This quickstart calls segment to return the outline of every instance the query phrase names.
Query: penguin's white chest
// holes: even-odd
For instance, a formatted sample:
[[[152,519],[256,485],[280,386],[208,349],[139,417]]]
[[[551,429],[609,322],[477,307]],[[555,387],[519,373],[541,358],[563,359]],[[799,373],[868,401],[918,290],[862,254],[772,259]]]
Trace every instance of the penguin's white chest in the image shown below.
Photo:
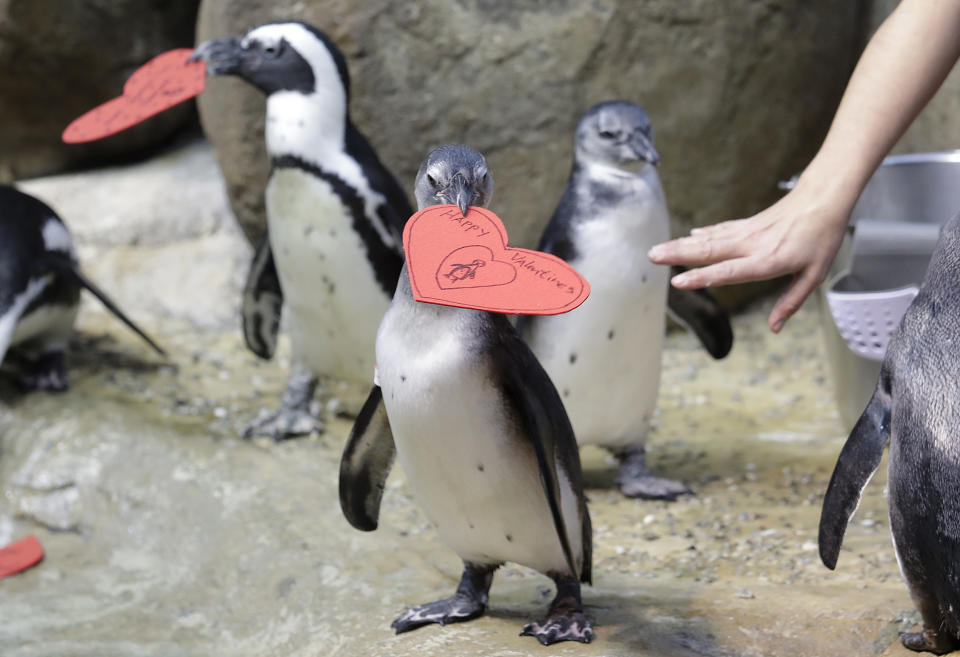
[[[553,381],[565,405],[579,443],[617,447],[644,441],[655,405],[659,386],[669,269],[649,263],[646,253],[652,245],[666,240],[669,235],[669,221],[665,206],[658,197],[650,196],[602,210],[593,219],[575,227],[571,236],[577,256],[571,263],[591,284],[591,294],[581,307],[567,314],[536,319],[526,339]]]
[[[353,380],[368,381],[374,366],[374,346],[377,327],[389,303],[389,297],[378,284],[363,241],[354,229],[351,212],[329,182],[296,168],[281,168],[274,171],[267,186],[266,197],[270,242],[284,296],[284,304],[288,315],[294,356],[315,373]]]
[[[472,350],[465,337],[472,333],[466,322],[454,322],[441,331],[431,330],[429,323],[418,322],[422,330],[413,332],[404,320],[397,321],[395,308],[385,318],[377,340],[379,377],[399,460],[413,494],[446,543],[464,560],[481,563],[516,562],[542,571],[566,572],[568,569],[539,477],[538,465],[530,442],[519,435],[505,408],[498,384],[492,380],[484,353]],[[581,554],[581,536],[576,499],[568,482],[561,471],[562,503],[574,554]],[[437,313],[449,317],[451,313],[466,313],[442,308]]]
[[[0,317],[0,362],[2,362],[8,347],[36,340],[42,342],[37,346],[42,350],[64,348],[72,331],[78,310],[78,304],[67,305],[57,304],[39,306],[28,314],[23,314],[27,308],[43,291],[50,282],[50,277],[31,280],[26,289],[18,295],[8,309]]]

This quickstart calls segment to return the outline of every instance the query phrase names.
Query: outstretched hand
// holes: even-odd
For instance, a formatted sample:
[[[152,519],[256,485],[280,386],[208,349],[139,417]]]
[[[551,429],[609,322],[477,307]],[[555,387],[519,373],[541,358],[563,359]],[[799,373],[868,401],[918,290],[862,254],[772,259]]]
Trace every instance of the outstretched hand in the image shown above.
[[[902,0],[870,40],[852,76],[823,145],[799,179],[796,187],[776,204],[750,218],[731,221],[694,231],[691,236],[655,246],[648,255],[655,264],[703,266],[672,278],[673,286],[683,289],[753,281],[794,273],[794,281],[778,300],[769,317],[770,328],[776,333],[824,278],[837,251],[851,210],[874,170],[943,81],[960,56],[960,2],[930,2],[926,0]]]
[[[840,245],[850,208],[820,203],[814,191],[798,186],[774,205],[749,218],[723,222],[712,226],[694,229],[689,237],[680,238],[653,247],[648,254],[653,263],[701,267],[675,276],[671,282],[676,288],[689,289],[754,281],[794,274],[793,281],[774,306],[768,320],[771,330],[777,333],[825,277]]]

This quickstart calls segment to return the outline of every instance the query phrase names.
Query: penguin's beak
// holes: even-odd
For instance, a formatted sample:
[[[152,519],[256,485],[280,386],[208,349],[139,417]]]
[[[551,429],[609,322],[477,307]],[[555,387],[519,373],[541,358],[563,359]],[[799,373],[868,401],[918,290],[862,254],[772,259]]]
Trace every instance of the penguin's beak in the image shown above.
[[[458,206],[465,218],[474,196],[473,188],[467,181],[463,175],[456,174],[445,192],[449,201]]]
[[[241,40],[237,37],[226,37],[204,42],[197,46],[188,61],[202,61],[206,63],[207,73],[211,75],[236,75],[240,73],[249,53],[241,46]]]
[[[630,147],[638,159],[649,163],[654,166],[658,165],[660,161],[660,157],[653,144],[651,138],[640,130],[636,130],[631,136],[629,140]]]

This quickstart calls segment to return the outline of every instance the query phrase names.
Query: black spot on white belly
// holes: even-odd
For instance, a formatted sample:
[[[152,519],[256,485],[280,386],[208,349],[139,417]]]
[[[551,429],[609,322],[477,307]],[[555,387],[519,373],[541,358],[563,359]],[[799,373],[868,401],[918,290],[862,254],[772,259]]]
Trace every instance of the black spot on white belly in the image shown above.
[[[481,463],[477,465],[477,470],[481,472],[484,472],[485,468],[484,464]]]
[[[641,278],[641,283],[646,283],[647,281],[647,274],[643,274]]]
[[[614,329],[611,328],[608,332],[607,337],[608,340],[613,340],[615,333]]]
[[[505,537],[508,542],[512,542],[513,538],[512,535],[508,534],[506,534]]]
[[[564,398],[568,397],[570,393],[569,389],[564,389],[562,393],[562,395]]]
[[[400,377],[401,382],[405,382],[407,377],[403,374],[401,374]]]
[[[314,231],[314,227],[309,225],[307,226],[306,226],[303,233],[304,237],[308,237]]]
[[[570,364],[574,364],[576,362],[577,358],[577,354],[575,353],[571,353],[569,357],[569,360]]]

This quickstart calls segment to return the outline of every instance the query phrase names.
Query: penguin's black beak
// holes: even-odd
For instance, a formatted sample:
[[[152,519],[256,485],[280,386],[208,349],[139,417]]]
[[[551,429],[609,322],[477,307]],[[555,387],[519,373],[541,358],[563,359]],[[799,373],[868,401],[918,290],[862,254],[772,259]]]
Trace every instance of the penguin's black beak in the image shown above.
[[[474,197],[474,191],[472,186],[462,174],[455,175],[445,193],[449,201],[458,206],[463,216],[465,217],[472,202]]]
[[[188,61],[202,61],[206,63],[206,67],[208,75],[236,75],[240,73],[249,54],[241,45],[241,40],[237,37],[226,37],[204,42],[197,46]]]
[[[640,130],[634,131],[629,140],[630,147],[638,159],[645,161],[654,166],[658,165],[660,161],[659,154],[653,145],[652,140],[649,136]]]

